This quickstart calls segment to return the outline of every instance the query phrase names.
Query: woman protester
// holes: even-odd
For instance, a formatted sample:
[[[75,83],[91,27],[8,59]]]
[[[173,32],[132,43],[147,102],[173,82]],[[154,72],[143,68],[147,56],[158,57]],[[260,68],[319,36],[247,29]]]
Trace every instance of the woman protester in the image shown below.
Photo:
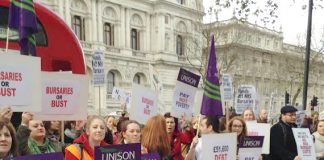
[[[44,127],[46,131],[46,136],[47,138],[53,140],[51,141],[59,142],[61,137],[60,133],[61,131],[60,132],[61,126],[61,122],[59,121],[44,121],[43,124],[44,122]]]
[[[147,122],[144,128],[142,133],[142,137],[141,141],[143,146],[147,149],[148,153],[156,153],[160,154],[161,160],[170,160],[172,159],[171,154],[171,150],[170,145],[168,139],[168,135],[166,131],[166,122],[163,116],[159,115],[150,118]]]
[[[103,119],[101,117],[97,116],[90,116],[87,121],[86,124],[86,132],[82,133],[78,138],[74,140],[74,143],[65,148],[65,159],[68,160],[94,160],[94,148],[97,146],[103,146],[108,145],[104,140],[106,130],[106,126]]]
[[[128,120],[124,122],[121,128],[121,136],[119,142],[119,144],[126,144],[137,143],[141,143],[141,129],[140,124],[136,121],[132,120]],[[142,154],[146,154],[147,153],[147,149],[145,147],[141,146],[141,152]]]
[[[182,146],[189,145],[190,145],[195,135],[194,131],[191,128],[189,123],[186,123],[185,116],[183,116],[182,120],[182,124],[184,132],[185,133],[180,132],[178,129],[178,119],[174,117],[173,118],[169,112],[165,114],[164,117],[166,121],[166,130],[168,134],[168,138],[170,143],[171,148],[171,152],[173,160],[184,160],[184,158],[182,154],[183,148],[186,149],[186,148]],[[186,155],[186,151],[185,153],[184,157]]]
[[[318,159],[324,159],[324,120],[320,120],[318,123],[317,127],[317,131],[313,133],[313,135],[315,139],[315,149],[316,155]]]
[[[250,108],[246,108],[242,113],[242,117],[245,122],[250,121],[255,121],[256,120],[255,115],[252,109]]]
[[[21,124],[18,128],[17,133],[17,139],[19,139],[19,149],[21,153],[21,155],[36,154],[50,153],[57,152],[62,152],[62,148],[61,144],[56,141],[52,141],[51,139],[46,138],[46,130],[45,130],[43,122],[40,120],[33,120],[33,114],[28,112],[23,112],[22,115],[22,120]]]

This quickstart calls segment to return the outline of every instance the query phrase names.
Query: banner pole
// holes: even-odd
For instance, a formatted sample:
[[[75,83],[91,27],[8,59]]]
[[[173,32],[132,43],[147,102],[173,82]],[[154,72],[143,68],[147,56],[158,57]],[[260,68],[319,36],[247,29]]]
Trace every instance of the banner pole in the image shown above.
[[[65,141],[64,143],[64,134],[65,136],[64,131],[65,131],[64,128],[64,122],[62,119],[61,124],[61,141],[64,145]]]
[[[229,109],[228,104],[225,100],[225,105],[226,113],[225,111],[226,116],[225,114],[226,118],[226,125],[229,121],[229,115],[230,117],[229,113]]]
[[[6,48],[5,52],[7,53],[8,52],[9,40],[9,34],[10,30],[8,26],[7,31],[6,44]]]
[[[100,85],[99,88],[99,116],[101,116],[101,96]]]
[[[198,136],[200,128],[201,114],[199,114],[198,120],[198,124],[196,134],[196,136]]]

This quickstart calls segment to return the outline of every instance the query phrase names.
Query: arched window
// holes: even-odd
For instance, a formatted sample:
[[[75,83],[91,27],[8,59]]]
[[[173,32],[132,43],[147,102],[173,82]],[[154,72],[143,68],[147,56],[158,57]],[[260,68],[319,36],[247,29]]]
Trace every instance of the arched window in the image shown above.
[[[138,30],[135,29],[131,29],[131,48],[135,50],[139,50],[140,49],[139,44],[139,34]]]
[[[104,26],[104,42],[106,45],[113,46],[114,44],[114,32],[113,28],[114,29],[112,24],[108,23],[105,23]]]
[[[111,95],[114,87],[116,83],[116,77],[115,73],[114,73],[110,71],[109,70],[107,77],[107,94],[109,97],[110,99],[111,97]]]
[[[85,36],[84,23],[84,18],[83,18],[79,16],[73,16],[72,23],[72,28],[74,32],[79,39],[80,40],[85,40]]]
[[[183,54],[183,39],[181,35],[177,35],[176,42],[176,52],[178,56],[182,56]]]
[[[141,78],[139,74],[135,74],[133,81],[133,83],[140,84],[141,82]]]

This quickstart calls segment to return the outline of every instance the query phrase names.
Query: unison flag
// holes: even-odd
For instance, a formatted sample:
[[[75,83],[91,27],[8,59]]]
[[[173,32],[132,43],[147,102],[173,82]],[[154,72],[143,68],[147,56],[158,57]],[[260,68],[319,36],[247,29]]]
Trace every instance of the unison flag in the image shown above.
[[[216,51],[215,47],[214,36],[212,36],[210,51],[208,66],[206,73],[204,92],[203,97],[201,109],[201,114],[210,116],[215,115],[223,115],[220,89],[218,73],[217,69],[216,56]]]
[[[19,42],[21,49],[21,54],[25,55],[29,55],[30,54],[34,56],[36,56],[36,43],[35,36],[34,34],[38,32],[37,28],[37,24],[34,5],[33,0],[11,0],[11,2],[9,12],[9,28],[17,29],[19,33]]]

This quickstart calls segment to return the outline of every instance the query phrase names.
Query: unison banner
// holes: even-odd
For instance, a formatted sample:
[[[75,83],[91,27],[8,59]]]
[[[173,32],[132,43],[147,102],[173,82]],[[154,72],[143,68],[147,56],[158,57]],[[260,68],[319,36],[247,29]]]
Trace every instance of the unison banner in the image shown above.
[[[136,143],[132,144],[121,144],[117,145],[99,146],[95,147],[95,160],[140,160],[141,158],[141,144],[139,143]]]
[[[188,118],[192,115],[195,96],[200,79],[200,76],[197,75],[193,73],[182,68],[180,68],[176,84],[174,95],[173,97],[173,101],[171,113],[172,116],[180,118],[184,113],[186,114]]]
[[[63,160],[64,158],[64,156],[62,152],[58,152],[54,153],[50,153],[42,154],[29,155],[25,156],[20,156],[13,159],[15,160]]]
[[[242,160],[257,160],[261,157],[263,142],[264,137],[262,136],[243,136],[240,141],[239,146],[239,159]]]

